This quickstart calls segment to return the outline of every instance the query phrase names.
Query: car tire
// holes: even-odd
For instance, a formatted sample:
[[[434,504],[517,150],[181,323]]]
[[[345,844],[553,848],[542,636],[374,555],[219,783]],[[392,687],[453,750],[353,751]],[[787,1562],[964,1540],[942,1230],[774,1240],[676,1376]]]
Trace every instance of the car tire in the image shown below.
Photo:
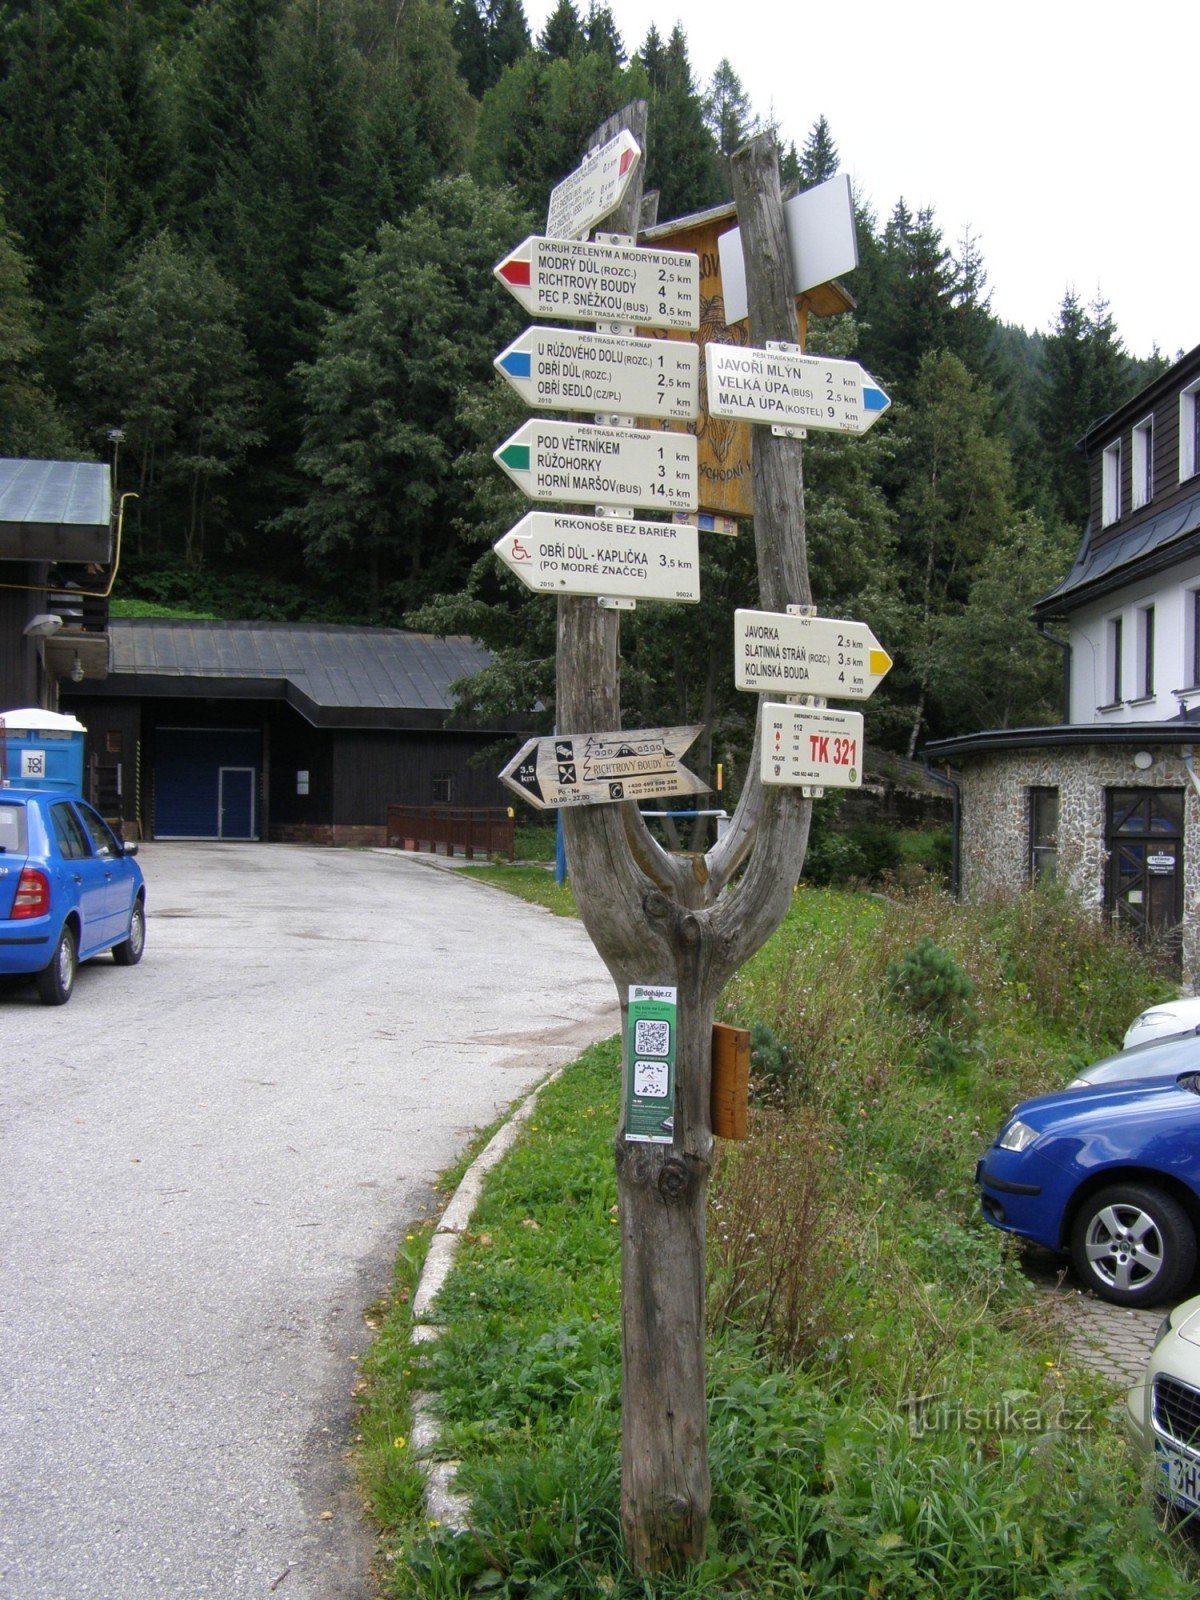
[[[1183,1207],[1171,1195],[1150,1186],[1126,1183],[1097,1191],[1080,1207],[1072,1225],[1070,1247],[1074,1268],[1087,1287],[1112,1304],[1133,1307],[1157,1304],[1174,1298],[1194,1274],[1197,1252],[1195,1231]]]
[[[146,932],[144,903],[140,897],[135,900],[131,910],[128,934],[126,940],[114,947],[112,952],[115,963],[126,967],[136,965],[141,959],[144,951]]]
[[[77,969],[77,939],[72,925],[66,922],[60,932],[54,956],[44,969],[35,974],[35,982],[40,1000],[47,1005],[62,1005],[68,1001],[73,990]]]

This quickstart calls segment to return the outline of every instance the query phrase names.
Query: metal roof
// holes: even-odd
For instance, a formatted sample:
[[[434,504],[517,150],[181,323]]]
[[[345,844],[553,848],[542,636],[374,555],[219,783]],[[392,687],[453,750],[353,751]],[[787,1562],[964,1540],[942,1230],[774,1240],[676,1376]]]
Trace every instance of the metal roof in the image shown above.
[[[465,637],[440,637],[391,629],[315,624],[111,618],[111,669],[103,693],[179,694],[226,698],[283,698],[316,726],[396,726],[413,719],[441,723],[456,707],[450,684],[485,668],[493,659],[484,647]]]
[[[1126,582],[1131,575],[1125,570],[1136,561],[1140,565],[1138,574],[1164,567],[1192,552],[1176,542],[1200,531],[1200,489],[1181,502],[1152,516],[1119,535],[1095,546],[1090,522],[1072,569],[1057,587],[1035,603],[1033,615],[1046,617],[1070,610]]]
[[[1059,749],[1111,744],[1149,746],[1200,743],[1200,722],[1193,715],[1185,713],[1177,717],[1151,722],[1100,724],[1062,724],[988,730],[932,741],[923,747],[922,753],[929,761],[941,761],[999,751],[1032,748]]]
[[[53,461],[0,458],[0,524],[16,530],[73,527],[108,532],[111,514],[111,474],[104,463]]]

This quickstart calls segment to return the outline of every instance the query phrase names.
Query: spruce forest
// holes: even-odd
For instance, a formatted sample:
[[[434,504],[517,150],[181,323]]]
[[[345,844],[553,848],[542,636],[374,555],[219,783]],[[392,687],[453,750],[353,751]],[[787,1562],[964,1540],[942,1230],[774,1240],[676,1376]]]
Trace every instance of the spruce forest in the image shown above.
[[[649,101],[646,188],[660,190],[660,221],[728,200],[728,156],[764,124],[729,60],[698,82],[683,29],[622,40],[606,5],[561,0],[536,38],[518,0],[7,0],[0,11],[0,456],[109,458],[119,428],[118,488],[131,492],[117,600],[162,614],[371,623],[473,635],[492,647],[496,665],[468,687],[480,714],[553,720],[555,609],[504,574],[489,547],[529,508],[490,457],[527,413],[493,372],[492,359],[529,321],[491,275],[497,259],[543,225],[549,188],[577,164],[590,131],[628,100]],[[1027,622],[1030,603],[1063,576],[1086,517],[1084,465],[1074,442],[1166,363],[1126,352],[1106,306],[1046,285],[1057,318],[1046,336],[1001,323],[991,314],[985,261],[977,241],[944,239],[934,209],[912,210],[900,196],[885,216],[858,205],[859,269],[846,281],[858,310],[809,324],[809,349],[861,361],[894,399],[888,418],[862,440],[809,435],[805,465],[810,565],[820,612],[868,621],[897,664],[867,712],[872,743],[909,755],[929,736],[1057,718],[1061,660]],[[628,726],[705,721],[718,758],[748,744],[744,699],[732,690],[731,607],[755,602],[752,540],[705,537],[699,606],[643,606],[623,623],[623,689]],[[802,190],[839,169],[836,133],[813,105],[803,146],[781,149],[784,186]]]

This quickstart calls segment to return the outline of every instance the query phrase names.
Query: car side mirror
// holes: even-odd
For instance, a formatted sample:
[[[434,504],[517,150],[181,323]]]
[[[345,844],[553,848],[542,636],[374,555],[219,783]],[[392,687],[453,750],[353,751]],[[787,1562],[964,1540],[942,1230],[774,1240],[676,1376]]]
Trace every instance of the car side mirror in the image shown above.
[[[137,856],[139,845],[135,842],[131,843],[127,842],[123,842],[122,854],[126,856]]]

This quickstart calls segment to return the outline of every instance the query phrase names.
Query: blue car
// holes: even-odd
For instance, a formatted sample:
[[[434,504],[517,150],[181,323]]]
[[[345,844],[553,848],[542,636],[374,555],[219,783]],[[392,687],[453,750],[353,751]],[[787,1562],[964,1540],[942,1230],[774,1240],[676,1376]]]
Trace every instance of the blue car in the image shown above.
[[[977,1166],[984,1217],[998,1228],[1056,1250],[1068,1252],[1081,1281],[1103,1299],[1125,1306],[1154,1305],[1177,1296],[1194,1276],[1200,1227],[1200,1073],[1180,1077],[1071,1090],[1034,1099],[1017,1106]]]
[[[142,872],[134,858],[138,847],[125,844],[90,805],[67,792],[0,787],[0,975],[32,975],[42,1002],[60,1006],[70,998],[79,962],[111,950],[116,964],[132,967],[142,958],[145,942],[145,886]]]

